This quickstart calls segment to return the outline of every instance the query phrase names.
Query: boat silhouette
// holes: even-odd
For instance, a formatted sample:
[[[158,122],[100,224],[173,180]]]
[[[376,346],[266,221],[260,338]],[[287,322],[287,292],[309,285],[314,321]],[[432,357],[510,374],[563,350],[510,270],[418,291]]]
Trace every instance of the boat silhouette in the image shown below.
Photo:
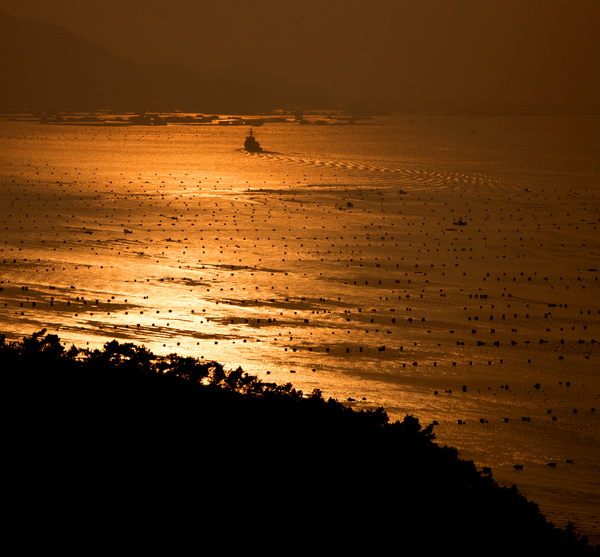
[[[253,134],[252,128],[250,128],[249,132],[244,142],[244,149],[249,152],[262,152],[263,150],[259,143]]]

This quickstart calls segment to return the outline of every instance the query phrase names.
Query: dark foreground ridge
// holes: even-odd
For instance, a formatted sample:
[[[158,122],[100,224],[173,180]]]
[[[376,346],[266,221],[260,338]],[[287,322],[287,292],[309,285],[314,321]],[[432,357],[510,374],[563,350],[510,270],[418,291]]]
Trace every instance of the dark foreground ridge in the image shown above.
[[[36,543],[49,550],[144,550],[179,552],[181,544],[201,553],[259,550],[285,555],[319,551],[410,555],[463,554],[496,555],[595,555],[599,552],[572,528],[557,529],[515,488],[500,488],[490,475],[480,473],[471,461],[460,460],[455,449],[436,445],[431,425],[423,428],[413,416],[391,424],[383,409],[356,412],[331,399],[325,400],[319,391],[306,395],[290,386],[262,382],[239,369],[229,372],[219,363],[175,355],[157,357],[141,346],[111,341],[101,350],[65,349],[57,336],[42,331],[13,344],[0,335],[0,364],[6,435],[3,444],[5,459],[5,507],[12,511],[4,527],[29,547]]]

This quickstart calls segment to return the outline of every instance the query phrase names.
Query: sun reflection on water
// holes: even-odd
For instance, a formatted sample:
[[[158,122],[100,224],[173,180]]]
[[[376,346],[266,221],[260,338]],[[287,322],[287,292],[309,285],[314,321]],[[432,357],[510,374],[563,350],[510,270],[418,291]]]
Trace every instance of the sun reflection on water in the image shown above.
[[[3,123],[0,136],[2,165],[1,331],[12,339],[46,327],[66,342],[94,348],[113,338],[144,344],[159,355],[176,352],[219,361],[276,382],[292,382],[307,393],[317,388],[360,409],[383,405],[394,419],[410,412],[427,424],[435,420],[439,439],[461,448],[467,458],[498,470],[505,481],[516,481],[515,462],[537,467],[573,459],[582,475],[598,469],[598,451],[581,451],[600,438],[597,373],[599,321],[596,218],[597,194],[589,177],[565,173],[569,161],[557,158],[555,174],[523,172],[527,152],[491,172],[488,160],[491,145],[478,146],[466,133],[453,159],[441,157],[425,139],[417,146],[408,130],[420,124],[399,120],[388,138],[389,122],[340,131],[294,129],[287,125],[267,126],[261,134],[275,152],[253,157],[240,152],[237,130],[167,126],[159,129],[66,127]],[[434,133],[457,134],[462,122],[448,122]],[[362,153],[355,151],[357,137],[376,137]],[[589,501],[598,494],[597,479],[589,482]]]

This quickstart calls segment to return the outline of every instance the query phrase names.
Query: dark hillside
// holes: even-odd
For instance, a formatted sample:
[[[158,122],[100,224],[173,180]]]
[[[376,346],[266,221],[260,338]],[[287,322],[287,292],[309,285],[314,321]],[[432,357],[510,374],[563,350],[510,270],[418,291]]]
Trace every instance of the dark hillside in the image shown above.
[[[251,548],[285,555],[326,550],[373,554],[383,551],[412,555],[458,551],[464,555],[596,555],[595,551],[572,531],[554,528],[516,489],[499,488],[490,476],[481,474],[472,463],[458,458],[456,450],[436,445],[431,427],[424,427],[408,415],[402,422],[390,423],[384,411],[356,412],[315,392],[306,396],[290,387],[263,383],[239,370],[227,371],[218,363],[176,356],[160,358],[135,345],[110,342],[101,351],[65,350],[56,336],[40,333],[11,344],[0,337],[0,364],[6,431],[3,449],[10,465],[4,474],[11,516],[8,529],[43,543],[46,549],[111,550],[117,542],[122,549],[160,548],[173,554],[184,540],[201,552],[209,544],[218,544],[219,552]]]
[[[109,109],[116,111],[182,111],[249,113],[269,110],[290,104],[303,103],[307,105],[322,100],[314,95],[263,87],[258,84],[250,85],[232,75],[229,79],[210,79],[175,66],[140,64],[114,56],[104,49],[60,27],[42,22],[25,20],[0,13],[0,76],[3,85],[0,89],[0,110],[24,110],[52,112],[61,110],[86,111]]]
[[[28,107],[44,109],[59,109],[71,105],[75,108],[82,108],[89,103],[99,106],[107,106],[122,96],[125,102],[133,86],[140,77],[140,70],[135,64],[118,60],[102,49],[58,27],[40,22],[28,21],[0,14],[0,68],[4,85],[0,94],[0,104],[4,107]],[[122,85],[115,89],[117,83]]]

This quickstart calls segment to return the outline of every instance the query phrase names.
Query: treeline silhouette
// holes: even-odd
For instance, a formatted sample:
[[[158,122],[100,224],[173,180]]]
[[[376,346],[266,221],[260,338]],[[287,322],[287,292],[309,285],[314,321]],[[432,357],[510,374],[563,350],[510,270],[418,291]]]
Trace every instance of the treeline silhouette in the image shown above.
[[[118,542],[120,550],[150,548],[176,553],[183,542],[197,550],[217,543],[209,553],[256,549],[285,555],[318,551],[414,554],[430,555],[458,550],[464,555],[595,555],[599,552],[570,524],[564,529],[555,527],[515,488],[500,487],[489,474],[480,473],[472,462],[460,459],[456,450],[436,444],[432,426],[424,427],[411,415],[392,423],[383,409],[356,412],[316,390],[307,395],[291,386],[265,382],[238,369],[229,371],[217,362],[176,355],[156,356],[140,345],[110,341],[101,349],[64,348],[58,336],[42,330],[15,343],[0,335],[0,364],[5,422],[5,485],[11,494],[9,530],[25,531],[29,541],[40,540],[46,549],[106,550]]]

